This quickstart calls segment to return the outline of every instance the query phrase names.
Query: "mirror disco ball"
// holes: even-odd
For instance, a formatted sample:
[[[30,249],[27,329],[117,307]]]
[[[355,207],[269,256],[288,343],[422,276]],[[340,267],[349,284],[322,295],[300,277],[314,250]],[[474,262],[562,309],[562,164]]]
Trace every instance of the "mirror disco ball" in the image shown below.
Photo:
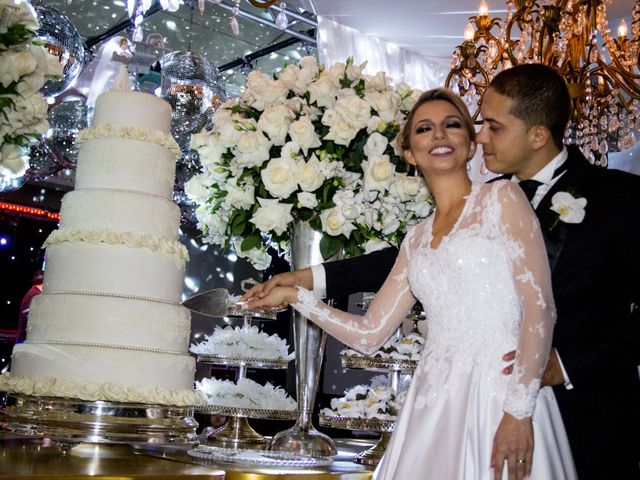
[[[177,51],[165,55],[160,61],[162,70],[161,91],[161,97],[170,103],[172,108],[172,132],[174,136],[181,136],[199,132],[209,121],[217,109],[226,99],[226,94],[223,81],[217,70],[202,56],[191,52]]]
[[[48,113],[48,118],[50,129],[47,140],[48,146],[54,156],[55,161],[59,164],[61,168],[75,168],[78,154],[78,148],[76,144],[76,137],[79,130],[87,128],[88,124],[87,119],[87,106],[84,98],[72,98],[52,107]]]
[[[79,76],[84,67],[88,56],[82,38],[68,18],[52,7],[36,4],[35,9],[40,27],[36,33],[35,39],[42,41],[46,49],[58,58],[63,68],[63,77],[58,80],[48,80],[41,90],[44,95],[48,97],[60,94]]]

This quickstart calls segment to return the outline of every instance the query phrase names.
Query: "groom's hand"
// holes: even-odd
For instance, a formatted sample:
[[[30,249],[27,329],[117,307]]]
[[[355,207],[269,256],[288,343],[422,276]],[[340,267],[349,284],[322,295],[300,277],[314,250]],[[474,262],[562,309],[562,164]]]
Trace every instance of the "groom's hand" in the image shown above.
[[[552,386],[564,384],[564,378],[557,354],[556,348],[552,348],[550,352],[548,363],[542,378],[542,386]],[[502,370],[502,373],[506,375],[511,375],[513,371],[513,363],[515,360],[516,350],[509,352],[502,357],[503,361],[508,362],[512,362]]]
[[[309,290],[313,289],[313,276],[311,268],[304,268],[304,269],[288,272],[281,273],[274,276],[264,283],[257,284],[244,294],[240,299],[240,301],[248,301],[255,298],[263,298],[269,294],[273,288],[278,286],[287,287],[296,287],[300,286]]]

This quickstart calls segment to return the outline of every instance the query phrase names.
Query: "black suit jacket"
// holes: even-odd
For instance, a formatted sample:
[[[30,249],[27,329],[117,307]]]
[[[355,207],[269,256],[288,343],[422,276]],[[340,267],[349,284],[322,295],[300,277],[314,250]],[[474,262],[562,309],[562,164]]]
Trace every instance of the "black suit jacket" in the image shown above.
[[[551,268],[554,297],[558,315],[553,341],[574,388],[568,391],[563,385],[554,389],[570,441],[580,478],[627,479],[638,478],[640,398],[640,383],[637,366],[640,362],[640,319],[636,309],[632,314],[633,305],[640,305],[640,177],[615,170],[606,170],[589,164],[577,149],[570,148],[566,172],[553,186],[536,209],[546,246]],[[395,260],[397,249],[387,249],[362,257],[325,264],[328,296],[379,290]],[[586,214],[581,224],[568,224],[558,220],[558,214],[550,209],[553,195],[561,190],[587,199]]]

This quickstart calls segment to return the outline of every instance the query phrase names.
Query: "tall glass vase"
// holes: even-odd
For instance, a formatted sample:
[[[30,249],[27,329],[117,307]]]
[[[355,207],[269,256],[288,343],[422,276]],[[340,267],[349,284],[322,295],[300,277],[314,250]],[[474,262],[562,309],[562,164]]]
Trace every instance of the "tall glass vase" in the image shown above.
[[[299,414],[296,424],[289,429],[278,433],[274,436],[270,444],[270,450],[285,451],[315,456],[334,456],[337,452],[334,442],[326,435],[316,430],[312,423],[312,414],[316,396],[326,340],[326,333],[294,309],[293,313],[294,327],[294,341],[296,365],[297,399]],[[322,234],[312,229],[308,222],[296,221],[291,231],[291,267],[293,271],[323,262],[319,246]]]

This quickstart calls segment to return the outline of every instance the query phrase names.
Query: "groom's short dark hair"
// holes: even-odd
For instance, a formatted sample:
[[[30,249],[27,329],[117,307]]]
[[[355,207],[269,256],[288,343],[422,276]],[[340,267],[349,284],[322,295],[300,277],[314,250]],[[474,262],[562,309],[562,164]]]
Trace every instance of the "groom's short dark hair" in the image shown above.
[[[562,76],[551,67],[541,64],[532,63],[519,65],[503,71],[494,77],[489,87],[498,93],[507,97],[513,101],[510,113],[524,122],[529,127],[536,125],[543,125],[549,129],[554,143],[558,148],[562,149],[565,130],[569,120],[571,104],[569,93],[566,83]]]

